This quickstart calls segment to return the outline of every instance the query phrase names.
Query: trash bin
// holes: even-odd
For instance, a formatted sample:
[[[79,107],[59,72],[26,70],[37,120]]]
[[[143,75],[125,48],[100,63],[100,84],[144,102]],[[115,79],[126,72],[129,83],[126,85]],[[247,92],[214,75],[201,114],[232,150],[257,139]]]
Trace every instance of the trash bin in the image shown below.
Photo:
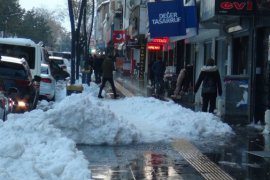
[[[249,78],[246,76],[226,76],[224,80],[225,88],[225,109],[224,120],[231,123],[236,124],[248,124],[249,122],[249,112],[250,108],[249,103]]]

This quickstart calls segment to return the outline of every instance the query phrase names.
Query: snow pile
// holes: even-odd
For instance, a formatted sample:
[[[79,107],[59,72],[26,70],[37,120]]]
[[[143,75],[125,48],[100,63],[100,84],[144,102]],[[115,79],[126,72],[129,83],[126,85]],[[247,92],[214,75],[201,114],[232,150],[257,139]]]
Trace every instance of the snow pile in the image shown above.
[[[130,123],[131,123],[139,130],[142,135],[141,142],[148,142],[146,143],[161,141],[168,141],[181,138],[187,139],[193,141],[211,138],[212,137],[223,137],[227,135],[229,136],[233,134],[233,132],[230,126],[224,123],[217,117],[209,113],[195,112],[189,109],[183,107],[171,101],[167,102],[161,101],[154,98],[134,97],[119,100],[110,102],[105,100],[103,103],[110,107],[110,110],[114,112]]]
[[[172,141],[176,139],[183,138],[192,141],[200,141],[207,140],[213,137],[218,138],[223,138],[233,134],[231,127],[223,122],[217,117],[209,113],[195,112],[189,109],[183,107],[171,101],[167,102],[161,101],[154,98],[136,97],[124,98],[116,100],[110,99],[97,99],[98,87],[92,83],[90,87],[86,86],[83,93],[79,94],[74,94],[55,104],[53,108],[47,112],[44,120],[48,120],[58,128],[62,130],[66,136],[71,138],[79,144],[92,144],[96,145],[105,144],[115,145],[118,144],[141,143],[152,143],[161,141],[168,142]]]
[[[84,93],[82,94],[73,94],[69,96],[59,103],[52,109],[46,112],[45,120],[49,120],[50,123],[54,124],[57,128],[61,129],[66,136],[73,139],[78,144],[96,144],[94,145],[103,144],[129,144],[138,141],[138,135],[135,127],[131,125],[125,120],[117,116],[114,112],[110,111],[108,107],[102,105],[100,101],[95,97]]]
[[[1,139],[0,150],[0,179],[3,180],[26,179],[31,180],[42,179],[85,180],[90,178],[90,172],[87,167],[88,163],[81,152],[76,149],[76,144],[71,140],[62,135],[61,131],[48,124],[43,117],[44,113],[40,110],[36,110],[29,113],[21,114],[9,114],[9,120],[5,122],[0,121],[0,135]]]

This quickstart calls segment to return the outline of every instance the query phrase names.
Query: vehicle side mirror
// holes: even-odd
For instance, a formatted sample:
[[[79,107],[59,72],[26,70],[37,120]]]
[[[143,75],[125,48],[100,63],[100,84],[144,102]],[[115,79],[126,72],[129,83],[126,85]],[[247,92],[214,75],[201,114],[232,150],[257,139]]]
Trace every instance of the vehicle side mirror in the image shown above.
[[[41,77],[36,75],[34,77],[34,81],[40,82],[41,81]]]

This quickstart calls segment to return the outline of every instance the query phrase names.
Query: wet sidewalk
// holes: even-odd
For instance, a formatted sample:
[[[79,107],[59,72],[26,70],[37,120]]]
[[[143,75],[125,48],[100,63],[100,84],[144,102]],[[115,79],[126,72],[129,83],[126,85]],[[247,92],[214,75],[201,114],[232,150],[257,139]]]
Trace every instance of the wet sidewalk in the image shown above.
[[[236,135],[229,143],[224,145],[223,149],[215,149],[221,147],[199,147],[200,151],[207,155],[211,160],[220,166],[226,171],[232,173],[234,178],[239,179],[270,179],[270,135],[262,133],[265,126],[232,124],[231,126],[234,130]],[[151,96],[151,90],[148,85],[145,81],[141,81],[125,76],[123,76],[118,72],[116,80],[117,82],[135,95]],[[195,111],[199,110],[199,108],[195,108]],[[243,174],[248,173],[245,175]]]
[[[92,179],[97,180],[180,180],[184,179],[191,180],[199,180],[203,179],[216,180],[225,180],[229,179],[244,180],[270,180],[270,138],[269,134],[262,134],[262,127],[258,128],[251,126],[231,125],[236,135],[227,141],[222,145],[218,145],[217,139],[213,137],[206,142],[191,143],[184,140],[177,140],[173,143],[135,144],[124,146],[78,146],[79,149],[83,151],[86,157],[89,161],[89,167],[92,173]],[[116,86],[123,96],[151,96],[151,90],[146,82],[127,77],[117,73],[114,77]]]

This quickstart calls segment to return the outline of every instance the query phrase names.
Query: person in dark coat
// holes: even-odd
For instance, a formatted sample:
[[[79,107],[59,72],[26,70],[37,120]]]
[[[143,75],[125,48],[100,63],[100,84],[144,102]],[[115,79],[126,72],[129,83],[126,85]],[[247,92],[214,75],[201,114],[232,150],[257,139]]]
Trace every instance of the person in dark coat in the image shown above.
[[[210,113],[213,113],[215,108],[216,108],[216,99],[217,95],[221,96],[222,95],[222,91],[220,75],[218,70],[214,63],[215,63],[214,59],[213,58],[209,58],[206,65],[202,67],[199,77],[195,85],[194,89],[194,93],[196,93],[198,90],[202,82],[202,87],[201,94],[203,103],[202,106],[202,110],[203,112],[207,112],[208,108],[208,105],[210,105],[209,110]]]
[[[152,70],[154,74],[155,85],[154,83],[155,88],[159,88],[158,91],[162,94],[163,92],[163,88],[164,90],[163,85],[164,87],[163,79],[166,67],[165,66],[163,62],[162,63],[162,58],[160,57],[159,56],[152,66]]]
[[[95,81],[98,85],[101,81],[102,65],[103,60],[102,59],[102,58],[95,55],[94,54],[93,62],[93,66],[95,77]]]
[[[102,91],[105,86],[106,82],[109,81],[109,84],[110,82],[114,95],[115,100],[119,95],[116,93],[116,89],[114,83],[113,76],[113,72],[115,68],[114,67],[114,63],[111,57],[106,57],[102,64],[102,84],[101,84],[98,96],[98,98],[103,98],[102,94],[101,96]]]
[[[160,57],[158,57],[156,61],[153,63],[152,67],[153,75],[154,73],[155,82],[159,82],[159,83],[163,81],[163,79],[165,71],[165,66],[163,62],[162,63],[162,58]]]

